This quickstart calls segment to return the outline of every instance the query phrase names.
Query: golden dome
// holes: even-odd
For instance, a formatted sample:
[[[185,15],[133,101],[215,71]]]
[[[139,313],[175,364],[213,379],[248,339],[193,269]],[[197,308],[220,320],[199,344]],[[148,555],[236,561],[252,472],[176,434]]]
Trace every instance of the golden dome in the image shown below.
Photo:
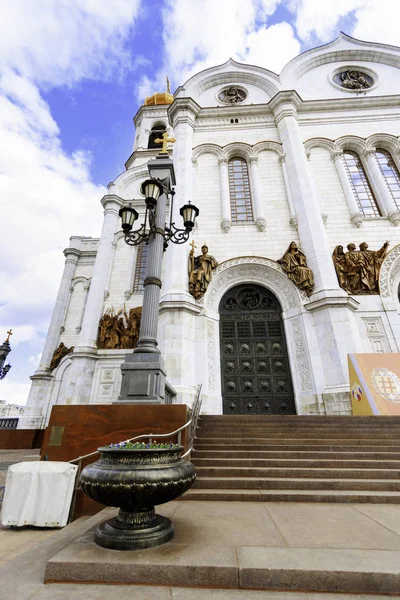
[[[172,94],[168,92],[164,92],[162,93],[156,93],[149,97],[146,97],[144,104],[145,106],[166,105],[172,104],[174,98]]]

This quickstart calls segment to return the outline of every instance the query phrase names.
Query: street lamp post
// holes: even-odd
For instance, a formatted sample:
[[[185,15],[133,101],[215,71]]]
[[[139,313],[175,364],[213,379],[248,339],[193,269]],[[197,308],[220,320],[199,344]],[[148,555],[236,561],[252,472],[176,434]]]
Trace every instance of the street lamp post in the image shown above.
[[[126,244],[135,246],[144,243],[149,245],[148,258],[144,283],[144,292],[139,341],[133,353],[127,354],[124,362],[121,366],[122,376],[121,393],[116,403],[142,403],[161,404],[165,402],[165,382],[166,374],[164,362],[159,349],[157,339],[158,316],[160,296],[163,252],[167,249],[169,242],[180,244],[187,242],[199,212],[198,208],[189,202],[180,209],[184,224],[184,229],[178,229],[173,221],[173,205],[174,191],[171,187],[176,184],[173,164],[166,151],[166,143],[163,143],[163,152],[148,163],[150,178],[142,184],[141,191],[145,197],[146,209],[144,221],[138,230],[133,230],[133,226],[138,217],[137,211],[129,205],[121,208],[120,213]],[[169,224],[167,224],[167,197],[171,196]],[[165,142],[170,141],[166,137]]]
[[[0,347],[0,380],[4,379],[11,368],[11,366],[9,363],[6,365],[4,364],[8,355],[11,350],[9,340],[12,333],[11,329],[6,333],[8,334],[6,339]]]

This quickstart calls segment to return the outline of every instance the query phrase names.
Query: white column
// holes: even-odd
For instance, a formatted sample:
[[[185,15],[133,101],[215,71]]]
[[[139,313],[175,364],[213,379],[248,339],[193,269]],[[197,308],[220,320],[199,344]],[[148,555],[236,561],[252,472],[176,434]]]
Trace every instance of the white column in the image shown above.
[[[361,227],[363,219],[363,214],[360,210],[354,195],[354,192],[350,183],[343,160],[343,150],[335,151],[331,157],[334,162],[341,184],[350,212],[350,219],[355,227]]]
[[[118,212],[124,201],[115,195],[107,195],[102,200],[102,204],[104,208],[104,218],[102,230],[96,256],[90,288],[88,295],[85,311],[82,322],[82,329],[78,345],[75,348],[75,352],[92,352],[97,350],[97,337],[99,321],[102,315],[104,300],[104,294],[107,284],[112,261],[114,236],[116,230],[118,226]]]
[[[58,347],[60,335],[66,312],[70,294],[71,283],[75,273],[76,267],[80,254],[80,250],[76,247],[72,247],[72,244],[79,245],[74,240],[77,238],[72,238],[71,246],[63,251],[66,258],[64,270],[58,293],[49,328],[41,358],[39,369],[35,372],[35,376],[43,374],[50,374],[49,368],[54,351]]]
[[[316,196],[309,165],[300,133],[297,118],[297,107],[301,104],[301,100],[295,92],[280,92],[270,101],[269,105],[274,114],[279,134],[286,157],[287,170],[294,206],[298,220],[298,231],[302,249],[307,257],[308,265],[313,271],[315,280],[315,292],[324,289],[340,289],[332,260],[332,251],[328,245],[325,227],[322,219],[320,203]]]
[[[313,184],[312,178],[297,119],[297,109],[303,102],[295,91],[278,92],[269,104],[274,115],[286,159],[288,179],[292,193],[294,207],[298,220],[298,230],[301,246],[306,256],[308,265],[313,270],[315,281],[314,292],[304,307],[313,315],[313,321],[323,367],[324,389],[320,389],[327,411],[335,404],[349,401],[349,391],[347,357],[347,353],[360,351],[362,346],[360,336],[353,312],[360,305],[345,292],[339,286],[332,259],[332,248],[329,247],[316,188]],[[283,250],[286,242],[282,241]]]
[[[229,181],[228,166],[228,162],[226,158],[222,158],[218,160],[219,164],[220,176],[221,200],[222,216],[221,226],[222,230],[226,233],[230,230],[231,226],[231,209],[230,204]]]
[[[375,156],[376,149],[370,149],[362,153],[367,163],[369,175],[377,198],[380,203],[384,213],[395,226],[400,225],[400,213],[387,186]]]
[[[263,213],[261,199],[260,183],[259,172],[258,157],[251,157],[249,163],[250,161],[250,173],[251,191],[254,213],[256,226],[259,231],[264,231],[266,226],[266,221]]]

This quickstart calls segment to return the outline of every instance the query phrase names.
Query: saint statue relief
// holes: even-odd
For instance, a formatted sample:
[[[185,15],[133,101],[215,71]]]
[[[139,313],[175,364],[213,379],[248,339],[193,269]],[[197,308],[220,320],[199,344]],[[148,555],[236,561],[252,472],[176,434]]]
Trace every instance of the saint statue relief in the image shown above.
[[[335,267],[340,287],[352,295],[379,294],[379,274],[382,263],[387,253],[389,242],[387,241],[378,251],[372,251],[368,249],[368,245],[365,241],[359,245],[359,250],[356,250],[355,244],[351,243],[347,245],[348,252],[343,253],[343,246],[337,246],[334,251],[332,257]]]
[[[192,248],[189,254],[188,270],[189,272],[189,291],[197,300],[203,296],[207,289],[212,277],[212,272],[218,265],[218,263],[213,256],[209,255],[207,245],[203,245],[201,249],[203,253],[199,256],[195,257],[194,252],[195,247],[194,242],[191,243]]]
[[[69,348],[65,346],[63,342],[61,342],[59,346],[55,351],[52,358],[50,365],[50,370],[53,371],[60,363],[62,359],[63,358],[70,353],[72,353],[74,349],[74,345]]]
[[[299,249],[296,243],[292,241],[282,258],[277,261],[288,276],[298,287],[306,292],[309,297],[311,295],[314,284],[314,279],[312,270],[307,266],[306,257]]]
[[[129,314],[124,310],[120,309],[117,313],[112,309],[107,311],[100,320],[98,332],[97,345],[99,349],[128,349],[135,348],[139,339],[141,315],[141,307],[130,308]]]

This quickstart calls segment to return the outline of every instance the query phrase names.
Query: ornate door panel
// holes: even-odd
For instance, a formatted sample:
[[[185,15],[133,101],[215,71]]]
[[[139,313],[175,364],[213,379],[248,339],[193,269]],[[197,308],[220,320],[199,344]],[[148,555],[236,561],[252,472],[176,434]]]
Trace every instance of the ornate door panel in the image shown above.
[[[220,304],[220,332],[223,409],[224,414],[296,414],[293,391],[280,307],[277,299],[271,292],[262,286],[246,284],[231,289],[223,297]]]

